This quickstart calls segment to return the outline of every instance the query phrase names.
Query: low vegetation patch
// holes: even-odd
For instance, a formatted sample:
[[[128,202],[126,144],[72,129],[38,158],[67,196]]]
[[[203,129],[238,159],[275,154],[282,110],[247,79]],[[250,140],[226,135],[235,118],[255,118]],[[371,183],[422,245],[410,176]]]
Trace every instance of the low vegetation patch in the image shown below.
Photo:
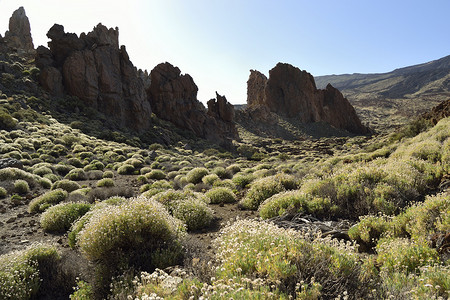
[[[61,203],[47,209],[41,216],[40,221],[41,226],[45,231],[52,232],[58,232],[62,233],[67,231],[71,227],[72,223],[89,211],[91,207],[91,204],[85,203]]]
[[[31,299],[37,295],[43,283],[48,284],[51,279],[51,274],[55,267],[55,264],[60,258],[55,247],[41,244],[35,244],[24,250],[11,252],[7,254],[0,256],[0,299]]]
[[[57,189],[55,190],[49,191],[42,195],[34,199],[30,202],[28,207],[28,211],[32,213],[35,212],[42,212],[44,211],[51,206],[59,203],[63,201],[67,198],[68,194],[67,191],[61,189]]]

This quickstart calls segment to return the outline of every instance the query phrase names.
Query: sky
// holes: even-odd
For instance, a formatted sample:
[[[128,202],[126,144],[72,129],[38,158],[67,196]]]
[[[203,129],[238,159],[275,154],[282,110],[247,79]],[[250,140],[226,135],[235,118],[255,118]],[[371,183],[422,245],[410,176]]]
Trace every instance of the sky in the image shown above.
[[[354,73],[383,73],[402,67],[426,62],[450,55],[450,0],[375,0],[188,0],[129,0],[125,1],[85,0],[68,1],[64,0],[0,0],[0,32],[3,37],[8,27],[9,19],[15,9],[23,5],[30,22],[34,46],[47,45],[46,33],[54,23],[64,25],[65,31],[78,34],[91,31],[99,22],[108,27],[119,27],[119,44],[125,45],[131,60],[137,68],[150,71],[159,63],[168,62],[180,68],[182,73],[190,74],[199,88],[198,99],[204,103],[215,96],[216,91],[234,104],[246,103],[247,83],[250,68],[268,75],[270,70],[279,62],[289,63],[316,76],[324,75]]]

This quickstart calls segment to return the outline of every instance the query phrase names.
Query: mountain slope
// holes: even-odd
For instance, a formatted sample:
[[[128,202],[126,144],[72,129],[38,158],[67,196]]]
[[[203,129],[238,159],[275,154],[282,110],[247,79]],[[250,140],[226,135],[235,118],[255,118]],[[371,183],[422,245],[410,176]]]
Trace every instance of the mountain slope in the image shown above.
[[[352,94],[355,93],[369,93],[378,95],[387,98],[404,98],[412,95],[416,96],[425,94],[450,93],[450,55],[440,59],[417,65],[397,69],[388,73],[368,74],[358,74],[328,75],[315,77],[318,88],[323,88],[329,83],[346,93]]]
[[[369,74],[350,74],[321,76],[315,77],[317,87],[321,88],[330,83],[335,87],[339,89],[355,108],[361,119],[372,127],[381,131],[404,124],[410,119],[430,109],[441,102],[450,98],[450,55],[440,59],[417,65],[397,69],[387,73]]]

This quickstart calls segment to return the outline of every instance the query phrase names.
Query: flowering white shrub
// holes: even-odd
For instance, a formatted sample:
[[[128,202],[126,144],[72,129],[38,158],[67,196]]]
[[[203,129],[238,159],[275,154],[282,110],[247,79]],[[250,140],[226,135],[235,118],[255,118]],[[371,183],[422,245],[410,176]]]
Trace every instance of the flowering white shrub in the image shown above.
[[[118,206],[107,206],[102,209],[94,210],[90,219],[78,235],[78,244],[85,255],[92,260],[99,260],[106,259],[113,252],[118,250],[135,249],[148,249],[152,251],[171,243],[179,241],[185,235],[185,227],[179,220],[171,216],[163,205],[154,200],[143,197],[138,197]]]

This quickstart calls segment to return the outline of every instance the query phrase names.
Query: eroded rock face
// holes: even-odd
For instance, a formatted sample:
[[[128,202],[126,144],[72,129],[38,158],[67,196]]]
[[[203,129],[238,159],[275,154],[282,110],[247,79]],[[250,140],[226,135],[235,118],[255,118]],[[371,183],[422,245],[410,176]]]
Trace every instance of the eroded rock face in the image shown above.
[[[41,70],[40,81],[43,87],[55,95],[60,95],[62,90],[71,95],[76,96],[89,106],[113,118],[121,125],[140,131],[144,130],[149,127],[150,123],[151,108],[146,96],[143,82],[134,66],[131,62],[124,46],[119,48],[118,37],[118,29],[108,28],[99,23],[89,34],[82,33],[79,38],[75,33],[65,33],[63,26],[55,24],[46,35],[50,38],[49,49],[40,46],[37,50],[36,64]]]
[[[248,96],[247,101],[249,108],[254,110],[257,107],[266,107],[272,112],[288,118],[295,118],[304,123],[320,122],[324,121],[337,128],[344,129],[353,133],[358,133],[363,134],[368,133],[368,129],[362,125],[354,109],[348,101],[339,91],[330,85],[324,90],[317,90],[313,76],[307,72],[288,64],[282,63],[278,63],[269,73],[269,78],[266,80],[264,75],[257,71],[252,70],[248,82]]]
[[[189,74],[181,74],[180,69],[167,62],[158,65],[150,72],[150,86],[147,92],[153,111],[159,118],[167,120],[173,123],[178,127],[187,129],[193,132],[198,136],[217,142],[224,145],[229,144],[230,139],[237,138],[237,132],[235,128],[233,120],[234,114],[234,108],[227,102],[226,98],[217,95],[218,99],[213,99],[208,102],[209,111],[207,111],[201,102],[197,100],[198,87]]]
[[[257,106],[264,102],[264,92],[267,81],[267,77],[259,71],[255,70],[250,70],[250,74],[249,78],[247,82],[247,106],[250,107]]]
[[[9,31],[6,31],[4,39],[6,43],[9,48],[20,53],[32,54],[34,51],[34,47],[31,35],[31,30],[29,20],[27,16],[23,7],[21,7],[14,12],[9,21]]]

